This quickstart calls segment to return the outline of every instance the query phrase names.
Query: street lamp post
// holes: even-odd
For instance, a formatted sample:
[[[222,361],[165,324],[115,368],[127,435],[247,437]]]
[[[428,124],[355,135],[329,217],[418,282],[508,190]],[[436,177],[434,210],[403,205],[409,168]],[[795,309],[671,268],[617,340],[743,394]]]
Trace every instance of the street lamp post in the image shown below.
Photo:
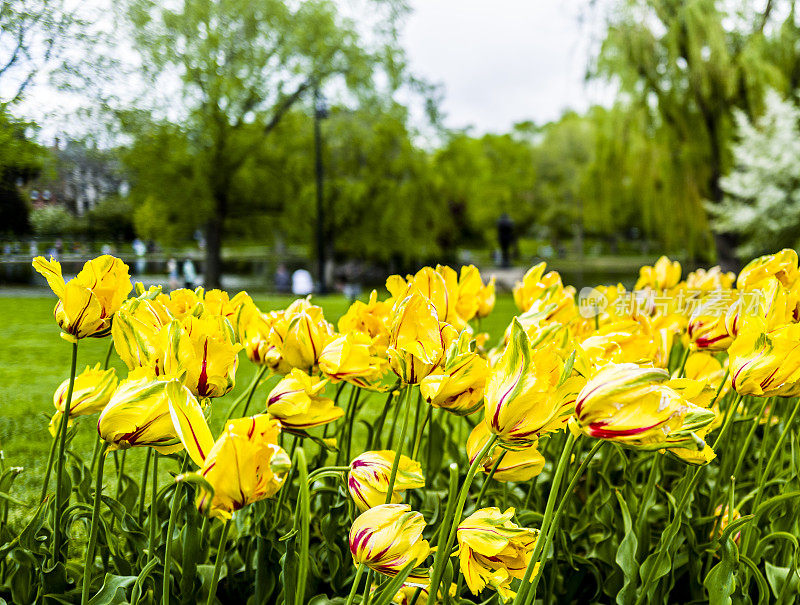
[[[328,109],[324,98],[320,93],[319,88],[314,86],[314,130],[316,185],[316,199],[317,215],[316,228],[318,275],[318,291],[325,294],[328,290],[326,276],[326,256],[324,198],[323,182],[324,174],[322,151],[321,126],[321,120],[328,116]]]

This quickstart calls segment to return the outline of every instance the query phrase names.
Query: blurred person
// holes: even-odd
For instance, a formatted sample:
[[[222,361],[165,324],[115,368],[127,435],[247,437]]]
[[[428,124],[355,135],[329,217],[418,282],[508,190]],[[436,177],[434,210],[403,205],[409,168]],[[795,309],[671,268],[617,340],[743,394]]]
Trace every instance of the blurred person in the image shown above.
[[[188,289],[193,289],[196,287],[197,275],[196,269],[192,260],[188,257],[184,260],[182,270],[184,282],[184,287]]]
[[[292,293],[297,296],[306,296],[312,293],[314,288],[313,278],[307,269],[301,268],[292,273]]]
[[[136,263],[136,274],[141,275],[145,272],[146,262],[145,258],[147,250],[147,246],[142,240],[137,237],[134,240],[132,244],[133,250],[137,258]]]
[[[29,253],[31,257],[35,257],[39,254],[38,249],[38,244],[35,240],[31,240],[29,244]]]
[[[507,213],[503,213],[500,217],[497,222],[498,241],[501,249],[501,266],[505,268],[510,266],[510,251],[515,238],[514,229],[515,231],[515,223]]]
[[[282,263],[277,266],[274,280],[276,291],[280,293],[289,293],[291,289],[291,283],[292,279],[285,265]]]
[[[167,270],[169,278],[169,286],[170,290],[174,290],[179,288],[180,284],[179,279],[178,269],[178,265],[177,260],[172,256],[167,262]]]

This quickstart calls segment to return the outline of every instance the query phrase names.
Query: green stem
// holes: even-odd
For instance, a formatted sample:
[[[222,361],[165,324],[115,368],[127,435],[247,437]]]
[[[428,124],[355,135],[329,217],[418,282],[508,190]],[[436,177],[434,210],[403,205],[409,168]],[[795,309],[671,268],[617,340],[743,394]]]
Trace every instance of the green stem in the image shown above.
[[[430,420],[432,415],[433,410],[433,406],[428,406],[428,410],[422,423],[418,425],[416,435],[414,441],[412,450],[411,459],[416,461],[419,451],[421,444],[423,432],[426,426]]]
[[[230,407],[226,416],[225,422],[222,424],[225,425],[230,420],[235,410],[241,402],[246,398],[247,400],[243,416],[245,415],[251,399],[261,379],[268,368],[267,366],[263,366],[257,373],[248,387],[233,403]]]
[[[386,417],[394,395],[394,391],[396,390],[396,386],[393,386],[389,391],[382,411],[379,420],[375,426],[382,428],[385,423]],[[372,444],[371,444],[369,449],[373,449],[380,450],[380,431],[377,431],[378,435],[375,435],[375,440],[374,448]]]
[[[756,495],[751,510],[755,513],[762,501],[763,497],[765,484],[769,478],[769,474],[779,454],[782,454],[781,446],[793,425],[795,416],[800,408],[800,398],[798,398],[782,432],[769,458],[763,474],[760,478]],[[745,528],[743,533],[741,553],[746,554],[750,536],[752,524],[748,524]]]
[[[443,519],[443,531],[448,529],[443,547],[437,550],[434,560],[429,594],[438,596],[438,591],[456,534],[458,525],[461,520],[466,499],[473,479],[481,462],[494,445],[498,438],[493,434],[473,461],[470,467],[460,490],[457,503],[451,517]]]
[[[635,605],[640,605],[656,591],[658,582],[654,586],[650,585],[653,580],[653,576],[663,556],[670,549],[675,535],[679,529],[692,492],[700,476],[703,466],[696,466],[693,470],[687,469],[673,519],[662,534],[655,553],[655,559],[653,563],[648,569]],[[722,427],[712,447],[715,451],[727,431],[742,396],[740,395],[728,407]]]
[[[119,500],[121,489],[122,491],[122,485],[126,460],[127,450],[123,450],[117,478],[116,486],[115,499]]]
[[[71,368],[65,407],[60,425],[60,436],[58,456],[57,461],[56,490],[54,507],[53,526],[54,537],[53,544],[53,561],[58,563],[61,559],[61,552],[64,535],[61,526],[61,512],[64,505],[62,490],[65,460],[65,452],[67,433],[67,428],[70,411],[76,373],[78,342],[74,341],[72,349]]]
[[[681,360],[678,371],[678,377],[681,378],[683,377],[685,372],[685,368],[690,352],[690,347],[687,346],[684,351]]]
[[[153,461],[152,484],[150,509],[149,516],[149,560],[153,560],[156,556],[155,552],[156,548],[156,533],[158,520],[157,507],[158,481],[158,466],[159,454],[155,450],[153,453]]]
[[[358,567],[356,573],[350,592],[345,605],[352,605],[354,600],[361,577],[366,567],[365,563],[361,563]]]
[[[60,433],[60,426],[64,419],[62,414],[55,435],[52,440],[49,452],[46,468],[46,472],[42,488],[40,500],[40,504],[44,502],[47,494],[47,490],[51,474],[51,472],[55,456],[56,447],[59,441],[58,436]]]
[[[504,449],[497,458],[486,478],[480,490],[476,500],[475,510],[479,510],[484,495],[497,469],[508,451]]]
[[[109,345],[107,351],[104,363],[104,370],[108,370],[111,355],[114,349],[114,344],[113,339],[110,339]]]
[[[91,527],[84,565],[84,570],[81,600],[81,605],[87,605],[89,598],[89,592],[92,572],[94,565],[96,544],[98,531],[102,490],[103,473],[106,451],[108,447],[108,443],[103,443],[100,454],[95,485],[94,504],[92,514]]]
[[[369,605],[371,598],[371,594],[370,590],[372,582],[373,574],[374,573],[372,569],[369,569],[367,575],[364,592],[362,599],[362,605]]]
[[[137,519],[141,525],[144,512],[145,495],[150,465],[150,460],[153,453],[152,448],[146,448],[145,460],[143,466],[140,485],[140,491],[137,512]]]
[[[296,450],[296,464],[298,471],[299,492],[296,513],[300,518],[298,537],[299,545],[298,569],[296,579],[296,586],[295,603],[300,604],[304,603],[304,599],[309,565],[310,523],[311,514],[310,509],[310,499],[306,457],[302,447]]]
[[[552,538],[551,527],[554,517],[554,508],[564,473],[569,463],[571,453],[576,437],[571,431],[566,430],[566,440],[556,467],[547,502],[540,532],[524,576],[520,585],[520,590],[514,600],[514,605],[518,605],[523,602],[527,604],[532,603],[535,597],[538,582],[544,567],[543,563],[538,565],[540,557],[546,554]],[[531,577],[536,568],[536,574],[531,582]]]
[[[176,482],[171,507],[165,545],[164,568],[162,599],[162,605],[169,605],[172,553],[172,536],[181,500],[183,484],[182,482]],[[184,453],[180,474],[184,473],[188,467],[189,457]]]
[[[408,425],[409,415],[411,404],[411,397],[413,390],[412,385],[406,385],[405,400],[404,404],[405,408],[404,421],[402,427],[397,449],[395,453],[389,479],[385,501],[385,505],[391,503],[392,495],[404,443]]]
[[[227,537],[232,520],[233,519],[227,519],[221,533],[217,554],[207,601],[207,605],[214,605],[216,594],[222,563],[223,563]]]

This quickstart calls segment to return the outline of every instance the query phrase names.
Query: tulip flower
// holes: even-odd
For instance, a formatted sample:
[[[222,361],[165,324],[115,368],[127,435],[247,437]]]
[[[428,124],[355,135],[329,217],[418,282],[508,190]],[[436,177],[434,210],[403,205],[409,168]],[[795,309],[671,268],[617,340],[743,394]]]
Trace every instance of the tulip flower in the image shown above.
[[[341,335],[328,342],[320,354],[318,360],[319,369],[326,376],[334,382],[345,381],[360,387],[370,389],[377,389],[387,368],[387,362],[378,356],[371,337],[365,333],[357,332],[352,332],[345,335]]]
[[[762,319],[754,319],[745,323],[728,351],[732,378],[733,388],[741,395],[795,397],[800,395],[800,324],[790,324],[768,332]]]
[[[273,388],[267,398],[267,409],[270,415],[280,420],[281,425],[289,429],[302,430],[329,423],[339,418],[344,414],[344,409],[335,406],[333,400],[320,395],[329,381],[311,376],[295,368]]]
[[[239,292],[231,299],[227,292],[217,289],[206,291],[203,297],[203,314],[218,316],[226,318],[233,328],[237,342],[242,342],[244,328],[251,312],[258,312],[250,296],[244,291]]]
[[[194,396],[187,388],[175,389],[168,388],[173,380],[155,376],[151,368],[138,368],[129,373],[128,378],[120,382],[100,416],[98,422],[98,431],[102,439],[109,443],[111,450],[143,446],[149,446],[164,454],[172,453],[183,449],[170,416],[169,406],[171,397],[194,401]]]
[[[487,284],[483,285],[478,295],[478,308],[475,317],[480,318],[485,318],[491,313],[494,308],[496,300],[495,285],[496,279],[493,275]]]
[[[390,302],[377,300],[377,290],[372,290],[368,302],[354,301],[346,313],[338,321],[338,331],[343,334],[358,332],[369,335],[372,339],[377,355],[383,357],[389,344],[389,322],[392,306]]]
[[[373,570],[388,576],[395,576],[410,564],[421,565],[430,553],[430,547],[427,541],[422,538],[425,522],[420,512],[412,511],[409,505],[399,504],[381,504],[364,512],[355,519],[349,534],[350,551],[355,563],[365,565]]]
[[[118,380],[115,369],[101,370],[98,362],[93,368],[88,366],[75,379],[68,421],[70,427],[75,417],[92,414],[103,410],[117,386]],[[69,384],[69,378],[61,383],[54,393],[53,400],[56,411],[52,417],[50,425],[50,432],[55,437],[66,406],[66,400]]]
[[[241,327],[241,343],[243,344],[246,355],[250,361],[257,365],[267,365],[268,351],[274,346],[271,341],[270,336],[275,317],[278,317],[276,313],[267,314],[255,309],[248,317]]]
[[[573,318],[576,310],[574,299],[575,290],[571,287],[564,288],[560,275],[554,271],[544,274],[546,263],[542,262],[533,267],[526,273],[521,282],[517,282],[513,290],[513,296],[518,309],[524,313],[529,311],[535,307],[540,311],[548,309],[548,319],[555,321],[565,321]]]
[[[749,290],[760,288],[765,281],[771,278],[775,278],[785,287],[791,287],[797,282],[800,275],[798,268],[798,253],[792,249],[783,249],[779,253],[762,256],[752,260],[742,269],[737,278],[736,286],[738,290]]]
[[[315,365],[321,352],[333,333],[333,328],[324,318],[322,308],[309,305],[291,316],[282,344],[281,351],[283,360],[292,367],[307,371]]]
[[[515,319],[513,323],[510,341],[500,360],[491,371],[485,390],[485,420],[491,432],[497,436],[500,445],[508,449],[520,449],[534,444],[540,435],[564,427],[574,408],[575,396],[580,388],[581,378],[561,379],[565,365],[552,344],[531,352],[528,338],[519,322]]]
[[[62,274],[60,263],[52,258],[48,261],[42,256],[36,257],[32,263],[35,270],[44,276],[53,291],[59,299],[54,308],[54,317],[61,329],[63,338],[73,342],[86,337],[102,337],[108,335],[111,329],[113,315],[117,312],[132,289],[127,265],[117,258],[107,255],[103,255],[85,263],[82,269],[75,278],[65,283]]]
[[[704,292],[709,292],[717,290],[729,290],[733,288],[737,276],[731,272],[723,272],[719,266],[715,266],[707,270],[700,268],[688,275],[686,279],[686,289]]]
[[[433,371],[442,358],[445,350],[445,343],[436,309],[426,298],[416,291],[409,296],[395,303],[392,312],[390,343],[387,352],[392,370],[407,384],[416,384]]]
[[[680,393],[667,385],[668,375],[664,370],[632,364],[608,364],[589,380],[579,394],[575,407],[575,416],[582,431],[592,437],[611,440],[626,446],[647,450],[677,447],[704,449],[705,443],[697,436],[697,432],[712,422],[716,416],[713,411],[701,407],[682,397]]]
[[[356,504],[361,511],[365,511],[371,508],[385,503],[392,466],[396,455],[395,451],[368,451],[355,458],[350,464],[347,483],[350,494]],[[392,492],[392,503],[399,503],[402,499],[405,490],[425,487],[425,483],[420,464],[404,455],[401,455]]]
[[[182,319],[189,315],[193,315],[197,316],[201,315],[203,310],[202,303],[202,288],[197,288],[197,290],[183,289],[178,289],[174,290],[168,294],[161,294],[156,297],[156,301],[166,308],[172,317],[178,319]]]
[[[665,256],[661,256],[654,266],[644,266],[640,268],[639,277],[635,285],[634,290],[641,290],[647,288],[658,291],[668,290],[677,286],[680,280],[681,272],[681,266],[679,262],[675,261],[671,261]]]
[[[190,457],[201,469],[196,473],[214,492],[204,488],[200,489],[196,501],[196,506],[201,513],[211,517],[230,519],[234,513],[251,503],[272,497],[282,487],[291,464],[289,457],[277,443],[280,432],[280,422],[267,414],[233,420],[227,422],[220,436],[215,442],[197,401],[172,397],[170,401],[170,413],[180,439]]]
[[[456,313],[456,303],[458,296],[458,276],[452,268],[439,265],[435,270],[430,267],[424,267],[413,276],[409,275],[405,280],[398,275],[390,276],[386,282],[386,287],[396,301],[402,300],[416,292],[427,300],[434,308],[439,321],[452,324],[458,330],[462,330],[467,322]]]
[[[169,374],[186,373],[185,382],[193,394],[201,398],[211,398],[220,397],[232,390],[235,384],[235,374],[238,362],[237,355],[242,346],[236,343],[232,328],[226,318],[211,315],[199,318],[191,315],[180,321],[174,319],[164,332],[166,354],[164,364],[164,371]]]
[[[720,538],[728,525],[741,517],[741,512],[734,507],[732,513],[728,504],[724,505],[720,504],[715,508],[714,515],[715,518],[713,530],[708,538],[712,540]],[[735,542],[738,542],[741,534],[741,532],[737,532],[733,538]]]
[[[479,271],[474,265],[469,265],[461,268],[457,286],[457,297],[455,305],[455,311],[464,321],[468,321],[477,315],[482,301],[483,285]]]
[[[702,352],[693,352],[688,357],[684,369],[684,376],[689,379],[706,383],[716,393],[726,375],[725,368],[727,365],[727,358],[725,366],[711,354]],[[729,391],[731,384],[729,377],[719,393],[720,400]]]
[[[162,328],[171,322],[173,318],[168,309],[158,300],[161,296],[158,290],[152,290],[137,297],[125,301],[115,317],[112,327],[111,333],[116,351],[130,371],[138,367],[151,367],[158,374],[163,372],[164,354],[164,340],[160,334]]]
[[[511,520],[515,512],[514,508],[509,508],[503,513],[496,507],[480,509],[461,522],[457,528],[458,550],[457,554],[466,583],[472,593],[476,596],[488,585],[498,592],[502,600],[506,601],[516,596],[510,587],[512,578],[523,579],[539,534],[537,530],[520,527]]]
[[[712,300],[700,304],[693,313],[688,323],[687,334],[690,342],[698,349],[712,351],[722,351],[727,349],[733,341],[733,337],[728,331],[725,314],[717,311],[718,301]]]
[[[538,442],[517,451],[513,451],[495,448],[486,456],[482,459],[480,469],[486,474],[490,473],[498,459],[502,455],[502,459],[496,469],[493,478],[499,481],[513,481],[517,482],[526,481],[538,475],[544,469],[545,459],[538,450]],[[491,435],[490,431],[485,422],[479,422],[471,432],[466,443],[467,455],[471,465],[483,449]]]
[[[443,364],[422,380],[420,384],[420,393],[434,407],[441,408],[458,415],[469,415],[481,407],[484,390],[489,371],[487,362],[474,352],[474,343],[465,329],[448,349]]]

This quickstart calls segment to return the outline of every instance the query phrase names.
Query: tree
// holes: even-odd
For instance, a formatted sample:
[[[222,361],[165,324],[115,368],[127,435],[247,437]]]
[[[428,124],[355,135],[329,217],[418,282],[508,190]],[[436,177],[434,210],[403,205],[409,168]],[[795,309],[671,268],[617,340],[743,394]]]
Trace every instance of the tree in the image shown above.
[[[30,139],[27,132],[34,127],[28,123],[15,119],[0,105],[0,216],[2,216],[2,231],[10,234],[21,235],[29,232],[29,204],[23,197],[19,185],[36,176],[42,169],[47,155],[46,150]]]
[[[765,114],[756,120],[749,120],[741,111],[736,114],[738,141],[733,149],[735,167],[730,174],[721,180],[721,186],[726,195],[722,204],[709,206],[709,210],[716,220],[715,229],[736,234],[738,243],[737,252],[743,257],[752,257],[786,247],[795,247],[800,239],[797,234],[800,227],[800,109],[790,100],[783,100],[777,92],[771,91],[767,94]]]
[[[184,0],[177,9],[166,8],[150,0],[128,0],[125,11],[136,44],[154,85],[169,85],[177,74],[182,108],[177,119],[142,119],[142,115],[126,117],[126,124],[136,139],[135,150],[156,149],[171,164],[155,167],[141,156],[129,164],[134,168],[133,199],[141,202],[136,219],[157,222],[162,214],[179,219],[184,229],[204,224],[207,250],[204,276],[209,287],[218,287],[221,273],[220,252],[226,226],[235,206],[255,201],[233,197],[238,179],[246,173],[248,162],[265,143],[266,137],[310,90],[335,80],[350,88],[369,84],[375,66],[392,54],[391,40],[379,39],[373,50],[368,49],[354,23],[341,15],[333,2],[327,0],[242,2],[238,0]],[[374,0],[369,4],[379,9],[393,4]]]
[[[794,19],[794,11],[776,10],[777,2],[769,1],[760,13],[750,4],[706,0],[621,0],[614,4],[609,17],[609,27],[592,75],[606,79],[619,88],[621,101],[645,118],[640,127],[659,144],[671,164],[669,175],[679,185],[674,192],[689,197],[694,215],[702,211],[704,200],[719,204],[724,196],[719,181],[731,166],[730,145],[733,134],[733,112],[738,108],[751,117],[760,111],[766,86],[785,88],[788,78],[785,69],[795,70],[793,62],[778,63],[769,50],[768,38],[780,16],[791,13],[785,20]],[[727,268],[735,264],[730,238],[718,231],[715,236],[718,260]],[[669,191],[662,191],[660,198],[650,202],[670,206]],[[783,36],[792,31],[783,27]]]

